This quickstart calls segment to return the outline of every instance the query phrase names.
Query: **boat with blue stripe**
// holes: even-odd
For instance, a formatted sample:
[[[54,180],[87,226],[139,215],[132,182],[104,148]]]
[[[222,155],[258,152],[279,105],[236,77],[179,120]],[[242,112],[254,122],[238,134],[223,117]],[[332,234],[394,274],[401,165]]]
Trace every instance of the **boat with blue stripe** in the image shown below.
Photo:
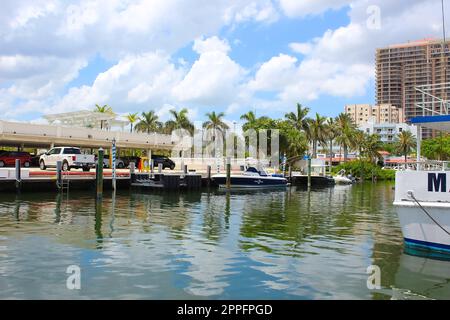
[[[258,189],[281,188],[285,188],[289,185],[287,179],[280,174],[269,174],[264,170],[258,170],[254,167],[247,167],[243,173],[237,174],[230,174],[230,188],[235,189]],[[227,178],[226,174],[216,174],[211,177],[212,181],[221,188],[227,188]]]
[[[450,256],[450,163],[443,161],[432,161],[421,158],[421,148],[422,132],[423,128],[450,133],[450,102],[436,97],[434,101],[439,101],[439,105],[430,105],[425,100],[417,106],[424,108],[423,115],[411,119],[411,123],[417,126],[417,158],[415,170],[398,171],[396,175],[394,204],[398,215],[405,243],[407,250],[431,252]],[[442,84],[419,87],[415,90],[431,95],[437,89],[443,89],[450,90],[450,83]]]

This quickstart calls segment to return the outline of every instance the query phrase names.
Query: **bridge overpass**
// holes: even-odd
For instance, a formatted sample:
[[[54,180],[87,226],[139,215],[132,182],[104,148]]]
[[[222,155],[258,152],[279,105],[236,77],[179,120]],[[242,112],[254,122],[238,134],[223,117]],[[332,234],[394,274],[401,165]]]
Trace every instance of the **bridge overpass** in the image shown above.
[[[46,148],[54,146],[75,146],[85,148],[97,148],[101,147],[107,149],[111,147],[113,138],[115,137],[117,148],[150,150],[154,149],[163,150],[171,150],[175,148],[175,142],[172,141],[171,136],[157,133],[143,134],[114,131],[97,130],[88,128],[69,127],[52,125],[46,125],[14,122],[0,121],[0,146]]]

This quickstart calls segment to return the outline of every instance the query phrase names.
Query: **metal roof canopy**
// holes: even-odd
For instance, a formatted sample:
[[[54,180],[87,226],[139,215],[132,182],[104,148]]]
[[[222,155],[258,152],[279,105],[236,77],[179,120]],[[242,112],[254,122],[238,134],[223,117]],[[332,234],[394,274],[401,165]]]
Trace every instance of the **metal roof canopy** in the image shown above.
[[[95,112],[96,111],[82,110],[78,111],[65,113],[44,115],[44,118],[50,123],[60,122],[63,125],[78,126],[85,127],[91,125],[98,128],[103,120],[111,126],[120,126],[122,127],[130,123],[127,121],[121,120],[117,120],[115,114]]]
[[[435,115],[437,116],[432,116],[416,117],[411,119],[412,124],[431,129],[450,133],[450,115]]]

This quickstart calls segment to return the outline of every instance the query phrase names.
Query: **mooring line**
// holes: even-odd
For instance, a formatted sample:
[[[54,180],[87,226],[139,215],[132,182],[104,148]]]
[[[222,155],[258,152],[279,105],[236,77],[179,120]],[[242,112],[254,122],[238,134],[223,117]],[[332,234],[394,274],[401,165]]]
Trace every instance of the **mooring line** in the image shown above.
[[[449,232],[437,221],[431,216],[415,197],[413,192],[411,191],[409,191],[408,194],[418,205],[431,220],[440,228],[448,235],[450,236],[450,232]]]

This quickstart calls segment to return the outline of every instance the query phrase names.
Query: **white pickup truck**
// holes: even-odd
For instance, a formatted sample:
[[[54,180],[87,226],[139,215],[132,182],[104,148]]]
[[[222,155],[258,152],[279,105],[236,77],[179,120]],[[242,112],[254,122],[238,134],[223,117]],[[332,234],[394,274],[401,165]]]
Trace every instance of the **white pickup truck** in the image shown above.
[[[90,171],[91,167],[95,167],[95,156],[82,154],[80,148],[70,147],[55,147],[50,150],[41,156],[39,160],[39,165],[41,170],[45,170],[50,167],[56,167],[57,161],[62,161],[62,171],[69,171],[73,168],[79,169],[81,168],[85,171]]]

